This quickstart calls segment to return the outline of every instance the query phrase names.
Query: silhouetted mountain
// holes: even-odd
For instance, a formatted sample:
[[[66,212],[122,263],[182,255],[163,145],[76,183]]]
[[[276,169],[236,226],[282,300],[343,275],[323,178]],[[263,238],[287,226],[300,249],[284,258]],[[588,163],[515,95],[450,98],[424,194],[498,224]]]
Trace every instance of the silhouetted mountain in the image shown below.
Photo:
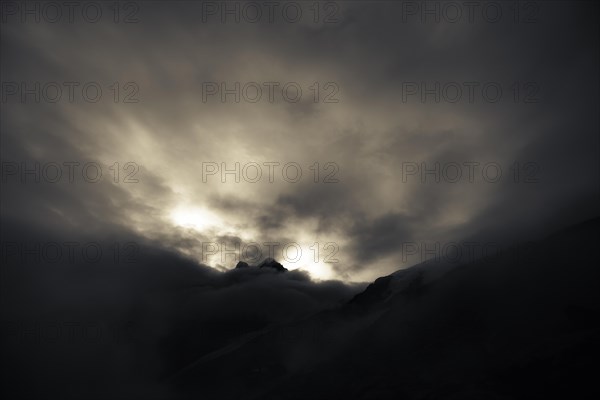
[[[599,218],[556,233],[537,243],[507,249],[497,256],[450,268],[444,266],[438,271],[433,263],[426,263],[380,278],[338,309],[320,312],[306,319],[273,325],[251,336],[240,337],[234,345],[176,375],[172,382],[183,393],[214,393],[213,398],[292,399],[308,398],[399,399],[544,399],[553,395],[565,398],[592,398],[599,392],[594,383],[595,365],[600,356],[600,328],[593,320],[600,312],[600,276],[593,251],[598,241]],[[227,384],[206,385],[223,379]],[[225,379],[218,371],[230,371]]]
[[[346,302],[364,287],[336,282],[313,282],[308,275],[299,271],[278,272],[277,264],[267,261],[263,268],[253,267],[235,269],[222,273],[164,249],[160,243],[154,243],[130,233],[121,237],[97,238],[86,232],[75,232],[72,236],[15,223],[3,217],[1,223],[3,246],[21,243],[70,243],[75,236],[79,243],[95,243],[103,249],[113,249],[115,242],[136,244],[135,259],[115,259],[113,252],[93,264],[75,256],[73,261],[54,262],[46,257],[31,255],[22,256],[19,251],[6,252],[3,247],[1,271],[0,366],[0,398],[123,399],[167,399],[175,396],[162,381],[202,357],[213,357],[242,338],[276,324],[302,319],[326,309],[333,309]]]
[[[255,266],[250,266],[247,262],[239,261],[236,265],[234,269],[255,268],[271,268],[279,272],[286,272],[289,270],[272,258],[267,258]]]
[[[363,306],[370,305],[383,301],[391,292],[390,287],[390,283],[394,276],[388,275],[390,276],[381,277],[377,279],[371,284],[362,292],[353,297],[353,299],[349,302],[352,304],[365,305]]]
[[[284,266],[269,258],[253,268],[240,262],[236,268],[221,274],[144,243],[139,265],[80,265],[66,266],[13,263],[8,256],[3,275],[5,282],[16,282],[1,293],[12,308],[3,310],[2,391],[10,398],[129,398],[162,399],[180,398],[227,399],[507,399],[588,398],[599,390],[594,386],[599,349],[600,273],[596,266],[599,218],[556,233],[539,242],[507,249],[499,255],[456,266],[426,262],[377,279],[367,287],[331,282],[316,283],[300,271],[277,272]],[[11,240],[18,241],[21,234],[33,238],[36,233],[13,230]],[[88,327],[88,333],[99,335],[86,338],[79,327]]]
[[[261,262],[258,266],[260,268],[272,268],[279,272],[287,272],[288,270],[281,264],[274,259],[272,258],[267,258]]]

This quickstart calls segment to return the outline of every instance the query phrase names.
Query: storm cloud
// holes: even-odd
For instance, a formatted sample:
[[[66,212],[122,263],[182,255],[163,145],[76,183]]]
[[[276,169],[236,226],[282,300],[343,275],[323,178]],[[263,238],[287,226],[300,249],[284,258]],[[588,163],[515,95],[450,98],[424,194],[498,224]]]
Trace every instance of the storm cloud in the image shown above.
[[[138,2],[136,8],[120,10],[132,21],[115,23],[106,5],[102,19],[92,24],[76,13],[74,22],[22,21],[19,12],[3,9],[2,38],[2,151],[3,169],[2,218],[118,232],[125,229],[221,270],[233,267],[242,254],[224,257],[218,252],[206,258],[206,242],[227,246],[260,243],[299,244],[304,257],[286,266],[306,270],[315,278],[365,281],[413,263],[402,256],[402,243],[459,242],[473,237],[501,243],[515,240],[514,229],[526,234],[597,215],[598,150],[598,37],[591,3],[537,3],[537,9],[524,8],[518,18],[507,4],[498,20],[477,11],[470,23],[465,12],[459,22],[412,13],[409,2],[344,2],[315,16],[307,4],[299,2],[303,15],[297,23],[276,11],[271,22],[264,8],[262,18],[254,24],[243,14],[221,15],[222,2]],[[67,168],[58,182],[21,183],[21,167],[33,169],[38,161],[41,176],[47,163],[78,162],[74,183],[66,182]],[[86,163],[98,163],[103,174],[98,183],[82,179],[80,172]],[[96,86],[81,92],[90,81],[102,89],[102,98],[90,102]],[[55,96],[53,81],[63,90],[59,101],[47,101]],[[19,85],[34,89],[39,82],[39,101]],[[72,102],[66,82],[75,82]],[[320,252],[317,262],[313,248],[316,242]],[[453,182],[458,164],[461,178]],[[296,102],[297,87],[303,92]]]

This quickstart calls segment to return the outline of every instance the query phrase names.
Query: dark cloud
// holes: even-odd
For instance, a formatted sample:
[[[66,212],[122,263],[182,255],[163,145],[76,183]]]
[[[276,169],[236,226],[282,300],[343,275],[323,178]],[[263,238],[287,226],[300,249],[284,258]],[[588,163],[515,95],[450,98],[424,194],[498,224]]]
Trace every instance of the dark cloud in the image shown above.
[[[107,231],[72,229],[67,227],[30,225],[23,221],[2,218],[2,285],[1,289],[3,366],[11,365],[11,371],[3,369],[3,392],[10,393],[15,389],[32,396],[39,389],[23,390],[24,381],[34,382],[47,393],[68,392],[67,396],[74,398],[80,393],[88,393],[89,389],[70,387],[73,380],[94,382],[94,391],[101,396],[148,393],[149,398],[160,397],[169,390],[161,381],[195,359],[216,350],[238,336],[293,319],[301,319],[324,310],[338,307],[362,289],[364,285],[348,285],[339,281],[313,282],[308,274],[299,271],[283,272],[255,267],[221,272],[171,251],[163,250],[166,244],[151,241],[125,229]],[[44,360],[59,355],[61,363],[49,363]],[[29,360],[26,366],[19,362],[24,358]]]
[[[149,2],[140,5],[139,23],[20,23],[16,20],[2,25],[3,82],[99,82],[104,96],[98,103],[83,102],[77,89],[75,102],[21,104],[13,98],[3,104],[3,160],[94,161],[106,167],[133,162],[139,167],[139,184],[108,184],[22,188],[3,192],[6,213],[34,215],[40,221],[51,218],[35,210],[55,209],[81,225],[90,226],[92,222],[128,226],[188,255],[198,254],[197,244],[227,236],[250,240],[322,241],[339,243],[342,262],[332,271],[321,265],[303,266],[324,277],[372,278],[399,267],[397,244],[407,238],[445,242],[465,239],[484,231],[499,239],[516,224],[525,232],[547,221],[552,226],[598,214],[590,200],[597,192],[597,39],[586,4],[541,3],[536,23],[514,23],[509,8],[500,22],[421,23],[417,16],[402,23],[403,3],[341,3],[336,24],[296,23],[220,23],[218,17],[202,23],[202,4]],[[507,179],[513,163],[537,163],[541,180],[533,187],[508,182],[464,184],[402,182],[403,163],[499,162]],[[403,100],[404,83],[421,84],[479,82],[474,101],[446,102],[421,102],[418,94]],[[269,103],[266,89],[258,103],[222,101],[217,94],[203,101],[202,91],[204,82],[225,83],[229,89],[235,84],[278,82],[275,99]],[[261,182],[222,182],[220,172],[204,180],[203,169],[206,162],[233,168],[235,164],[279,162],[271,183],[265,166]],[[214,213],[220,227],[191,229],[173,223],[172,212],[192,213],[197,209]],[[110,86],[117,81],[123,97],[125,82],[137,83],[139,103],[114,102]],[[487,82],[497,82],[504,90],[499,103],[486,102],[478,89]],[[278,89],[290,81],[303,87],[303,98],[297,103],[285,101]],[[298,183],[289,183],[281,175],[281,167],[289,162],[298,162],[304,174]],[[354,258],[367,259],[385,254],[392,257],[356,276]],[[337,103],[314,103],[314,82],[318,82],[320,101],[335,88]],[[329,162],[336,163],[338,183],[323,184]],[[537,103],[523,103],[532,88],[537,90]],[[319,183],[314,183],[313,163],[319,162]],[[518,82],[519,102],[513,101]]]
[[[598,4],[593,2],[501,2],[505,14],[500,22],[450,23],[420,23],[418,15],[403,23],[404,2],[339,2],[338,23],[311,23],[310,2],[301,2],[305,18],[300,22],[220,23],[218,16],[202,22],[203,2],[140,1],[138,23],[113,23],[107,3],[102,2],[107,17],[97,23],[21,23],[16,16],[1,24],[1,253],[2,392],[20,392],[24,397],[101,398],[292,398],[493,398],[513,392],[520,378],[530,379],[514,398],[535,398],[539,388],[568,397],[589,377],[596,355],[597,270],[592,267],[596,222],[573,228],[534,248],[533,259],[515,263],[505,253],[495,260],[426,261],[421,253],[407,260],[404,244],[492,243],[503,249],[598,215]],[[259,102],[205,94],[207,83],[229,89],[249,83],[264,88]],[[461,101],[422,101],[418,86],[462,86]],[[452,182],[421,169],[477,163],[473,183],[463,167],[461,181]],[[272,255],[289,271],[255,267],[232,269],[239,259],[255,264]],[[540,6],[534,23],[514,22],[513,6]],[[480,88],[490,81],[504,89],[498,102],[487,101]],[[480,169],[491,162],[502,167],[501,179],[490,183]],[[287,244],[295,244],[304,252],[298,261],[282,259],[280,251]],[[96,102],[87,100],[81,88],[88,82],[101,87],[102,97]],[[300,101],[288,101],[281,89],[288,83],[303,89]],[[32,93],[9,95],[11,89],[24,83],[28,89],[41,84],[40,102]],[[44,176],[48,165],[62,166],[62,179],[54,184]],[[60,102],[45,99],[47,83],[64,88]],[[97,182],[81,173],[82,166],[92,163],[103,171]],[[249,164],[261,166],[261,180],[242,179]],[[303,174],[296,183],[283,169],[294,162]],[[464,82],[477,82],[473,101],[468,101]],[[65,163],[78,162],[72,183]],[[264,84],[277,82],[272,102]],[[78,83],[70,102],[66,82]],[[363,293],[364,282],[380,277]],[[561,386],[564,377],[580,383]],[[261,251],[243,252],[252,243]],[[406,97],[407,84],[418,92]],[[276,242],[277,254],[265,253]],[[207,176],[207,165],[219,168]]]
[[[387,255],[391,252],[398,251],[402,243],[410,242],[414,240],[413,233],[415,228],[411,226],[416,220],[405,215],[391,214],[380,217],[373,221],[368,221],[360,220],[355,223],[351,232],[355,246],[358,262],[363,263],[373,261],[379,257],[383,257]]]

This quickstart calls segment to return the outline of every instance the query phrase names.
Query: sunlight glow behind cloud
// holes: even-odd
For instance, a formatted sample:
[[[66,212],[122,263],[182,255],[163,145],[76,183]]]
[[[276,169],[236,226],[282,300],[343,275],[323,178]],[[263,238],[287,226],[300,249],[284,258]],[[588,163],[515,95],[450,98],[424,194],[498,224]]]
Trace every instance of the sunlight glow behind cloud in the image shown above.
[[[211,228],[215,229],[223,229],[224,225],[222,219],[215,214],[203,208],[193,207],[190,208],[186,207],[181,207],[172,211],[170,216],[173,223],[177,226],[192,228],[199,231],[203,231]]]

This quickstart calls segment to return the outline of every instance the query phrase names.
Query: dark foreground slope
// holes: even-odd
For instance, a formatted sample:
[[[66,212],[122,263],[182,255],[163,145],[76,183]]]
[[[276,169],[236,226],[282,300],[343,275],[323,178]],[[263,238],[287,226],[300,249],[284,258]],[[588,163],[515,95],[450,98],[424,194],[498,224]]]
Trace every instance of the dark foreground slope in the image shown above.
[[[600,277],[596,257],[600,221],[596,219],[557,233],[538,243],[509,249],[498,256],[455,268],[441,275],[427,264],[399,272],[380,279],[344,306],[303,320],[279,325],[240,340],[236,345],[198,361],[173,377],[169,384],[182,395],[201,394],[206,398],[298,399],[545,399],[552,395],[567,398],[592,398],[598,390],[595,381],[600,353]]]
[[[139,253],[135,263],[118,263],[111,257],[98,263],[47,263],[6,250],[3,255],[2,281],[1,396],[12,399],[397,399],[547,399],[550,395],[576,399],[593,398],[599,351],[600,277],[596,257],[600,224],[598,218],[554,234],[536,244],[511,249],[497,256],[458,267],[426,263],[380,278],[366,288],[336,282],[315,283],[302,273],[275,268],[241,267],[223,274],[196,264],[135,238],[107,238],[99,244],[107,250],[114,239],[124,242],[139,240]],[[28,240],[66,242],[70,237],[53,237],[51,233],[13,228],[3,232],[3,240],[13,244]]]
[[[316,283],[299,271],[285,271],[271,259],[255,267],[236,269],[223,273],[186,259],[132,234],[118,237],[80,232],[58,233],[2,219],[2,264],[0,270],[0,399],[170,399],[175,395],[165,382],[174,374],[197,359],[217,352],[249,334],[253,335],[272,325],[305,318],[327,309],[334,309],[348,301],[365,286],[348,286],[336,281]],[[82,257],[81,247],[92,244],[102,250],[102,257],[91,262]],[[64,247],[65,243],[76,244],[73,258],[63,251],[62,257],[36,249]],[[115,257],[115,242],[123,248],[135,244],[131,249]]]

